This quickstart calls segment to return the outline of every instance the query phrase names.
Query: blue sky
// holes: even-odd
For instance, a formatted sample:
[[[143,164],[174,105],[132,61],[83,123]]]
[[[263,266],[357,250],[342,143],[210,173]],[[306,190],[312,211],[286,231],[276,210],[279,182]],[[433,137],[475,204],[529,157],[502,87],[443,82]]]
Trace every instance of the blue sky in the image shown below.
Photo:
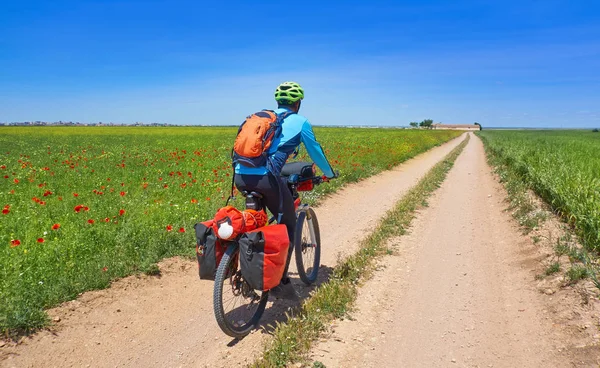
[[[187,124],[239,124],[248,113],[273,106],[273,90],[280,81],[295,80],[307,90],[302,112],[316,125],[362,124],[369,125],[403,125],[428,118],[452,124],[479,122],[484,126],[572,127],[600,126],[600,4],[597,0],[445,1],[304,1],[300,2],[228,1],[0,1],[0,122],[33,120],[131,123],[136,121]]]

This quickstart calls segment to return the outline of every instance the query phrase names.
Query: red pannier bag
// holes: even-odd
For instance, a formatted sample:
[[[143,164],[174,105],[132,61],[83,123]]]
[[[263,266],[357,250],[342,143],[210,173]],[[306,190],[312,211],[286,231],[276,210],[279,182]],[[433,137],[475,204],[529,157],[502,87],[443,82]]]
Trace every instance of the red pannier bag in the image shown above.
[[[226,249],[226,245],[216,236],[213,227],[214,220],[209,220],[209,221],[198,223],[194,226],[196,235],[196,251],[199,270],[199,275],[200,279],[214,280],[216,271],[223,255]]]
[[[285,268],[289,247],[289,240],[286,226],[282,224],[266,226],[243,234],[239,240],[239,246],[240,266],[243,277],[253,289],[265,291],[277,286],[280,282]]]
[[[241,211],[232,206],[226,206],[218,210],[214,218],[214,222],[212,226],[215,233],[220,239],[227,240],[232,240],[236,238],[245,231],[245,223],[244,216]]]

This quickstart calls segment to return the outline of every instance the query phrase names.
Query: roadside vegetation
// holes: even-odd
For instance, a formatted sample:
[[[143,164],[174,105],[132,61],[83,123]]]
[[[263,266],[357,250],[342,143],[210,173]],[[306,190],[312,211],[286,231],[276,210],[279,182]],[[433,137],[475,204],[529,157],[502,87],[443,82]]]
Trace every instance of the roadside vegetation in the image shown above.
[[[468,141],[468,134],[464,141],[440,162],[385,215],[381,222],[372,233],[361,242],[359,251],[340,262],[334,269],[330,280],[318,288],[303,304],[300,309],[288,316],[287,322],[276,325],[272,340],[268,342],[261,357],[250,366],[255,368],[276,367],[285,367],[297,363],[303,364],[312,344],[328,327],[333,319],[345,317],[351,309],[355,300],[359,286],[371,277],[379,258],[394,251],[388,245],[390,239],[405,233],[415,215],[416,211],[426,205],[426,200],[441,184]],[[324,366],[316,361],[315,367]]]
[[[554,240],[555,260],[546,268],[545,277],[564,271],[567,285],[588,277],[600,288],[597,277],[598,271],[598,258],[600,250],[600,140],[598,136],[588,131],[488,131],[477,133],[484,141],[489,161],[493,165],[509,193],[510,209],[515,217],[527,232],[537,229],[548,216],[548,212],[543,210],[532,195],[536,195],[548,205],[550,210],[559,216],[566,224],[567,232]],[[570,265],[565,269],[561,269],[561,259],[566,256]],[[534,242],[540,241],[539,235],[534,235]]]
[[[201,127],[154,128],[140,127],[0,127],[0,301],[0,332],[7,334],[25,333],[48,324],[45,309],[74,298],[84,291],[107,287],[114,279],[141,272],[155,274],[159,271],[155,263],[164,258],[177,255],[193,255],[195,242],[192,225],[213,215],[229,194],[231,180],[230,151],[237,128]],[[391,129],[363,129],[317,128],[316,133],[332,165],[342,173],[340,178],[320,187],[307,199],[315,204],[323,194],[335,191],[347,183],[354,182],[390,168],[460,134],[452,131],[415,131]],[[304,150],[297,159],[308,159]]]

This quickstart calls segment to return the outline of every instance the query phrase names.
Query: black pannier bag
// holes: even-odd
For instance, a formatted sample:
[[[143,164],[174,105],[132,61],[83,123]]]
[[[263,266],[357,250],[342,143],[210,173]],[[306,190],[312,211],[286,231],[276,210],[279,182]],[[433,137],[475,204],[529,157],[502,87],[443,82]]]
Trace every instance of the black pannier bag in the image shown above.
[[[215,274],[222,257],[225,251],[225,247],[215,233],[212,226],[214,221],[212,220],[200,223],[198,223],[194,226],[196,235],[196,252],[199,270],[199,275],[200,279],[213,280],[215,279]]]

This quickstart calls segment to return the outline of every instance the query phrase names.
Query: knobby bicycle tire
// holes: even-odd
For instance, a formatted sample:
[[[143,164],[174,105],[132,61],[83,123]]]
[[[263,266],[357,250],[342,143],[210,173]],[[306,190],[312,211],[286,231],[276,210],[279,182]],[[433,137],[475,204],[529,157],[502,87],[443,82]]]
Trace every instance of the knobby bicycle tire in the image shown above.
[[[321,248],[319,227],[316,215],[312,208],[307,209],[299,212],[296,225],[294,239],[294,247],[297,269],[299,277],[305,284],[309,285],[316,282],[320,265],[320,256]],[[311,221],[314,229],[315,239],[310,239],[311,244],[314,244],[314,248],[312,248],[314,252],[313,265],[304,265],[303,254],[306,248],[306,242],[303,241],[303,231],[305,223]],[[309,274],[306,273],[307,267],[306,266],[313,268]],[[312,237],[309,230],[308,234],[309,238]]]
[[[256,310],[248,322],[239,327],[229,321],[224,310],[223,299],[223,290],[224,286],[231,287],[230,282],[231,270],[234,269],[239,273],[239,267],[232,268],[232,260],[238,262],[235,253],[239,251],[237,246],[229,246],[222,258],[216,273],[215,278],[213,300],[214,313],[218,324],[224,333],[232,337],[240,339],[249,334],[259,321],[265,309],[268,298],[268,291],[262,292],[258,305]]]

